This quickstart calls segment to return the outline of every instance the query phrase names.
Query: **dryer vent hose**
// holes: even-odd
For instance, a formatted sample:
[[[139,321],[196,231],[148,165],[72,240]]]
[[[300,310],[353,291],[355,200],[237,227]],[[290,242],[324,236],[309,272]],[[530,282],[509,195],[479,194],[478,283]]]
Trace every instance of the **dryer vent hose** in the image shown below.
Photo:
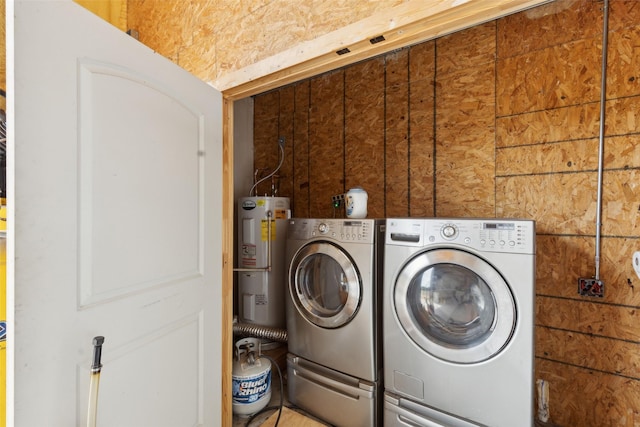
[[[267,339],[268,340],[282,342],[284,343],[288,341],[287,330],[247,323],[233,323],[233,334],[245,337],[247,336]]]

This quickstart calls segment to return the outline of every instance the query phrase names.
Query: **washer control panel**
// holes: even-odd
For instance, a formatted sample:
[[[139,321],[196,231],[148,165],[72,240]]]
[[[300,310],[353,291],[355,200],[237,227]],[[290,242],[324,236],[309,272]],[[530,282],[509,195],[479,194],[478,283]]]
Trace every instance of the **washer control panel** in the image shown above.
[[[386,243],[394,245],[417,246],[427,246],[432,244],[445,243],[459,244],[482,251],[535,254],[535,222],[530,220],[512,219],[414,219],[404,218],[402,219],[388,219],[386,229]]]

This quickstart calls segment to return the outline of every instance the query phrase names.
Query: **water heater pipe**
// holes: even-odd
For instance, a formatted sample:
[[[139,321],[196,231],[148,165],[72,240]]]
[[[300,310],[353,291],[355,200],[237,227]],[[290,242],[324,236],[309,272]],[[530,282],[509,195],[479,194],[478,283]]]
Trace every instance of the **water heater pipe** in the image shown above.
[[[273,215],[271,211],[267,211],[267,236],[268,241],[267,250],[267,266],[263,267],[243,268],[234,268],[233,271],[238,272],[270,272],[272,269],[272,231],[271,233],[273,219],[272,218]]]
[[[597,193],[596,230],[595,257],[595,280],[600,280],[600,262],[602,215],[602,192],[604,151],[605,114],[607,66],[608,34],[608,22],[609,0],[604,0],[603,31],[602,54],[601,89],[600,100],[600,116],[599,139],[598,168]]]

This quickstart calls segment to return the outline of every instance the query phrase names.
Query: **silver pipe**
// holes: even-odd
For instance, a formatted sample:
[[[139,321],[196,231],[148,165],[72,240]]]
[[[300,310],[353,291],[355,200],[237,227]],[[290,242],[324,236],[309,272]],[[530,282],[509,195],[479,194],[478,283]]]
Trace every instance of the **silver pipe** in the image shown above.
[[[286,342],[288,341],[288,335],[286,330],[277,328],[245,323],[233,323],[233,335],[248,336],[259,338],[263,338],[271,341]]]
[[[599,139],[598,168],[597,197],[596,226],[595,259],[595,279],[600,280],[600,253],[601,249],[602,205],[603,169],[604,155],[605,110],[606,94],[607,62],[608,38],[608,22],[609,0],[604,0],[603,32],[602,55],[601,87],[600,102],[600,116]]]

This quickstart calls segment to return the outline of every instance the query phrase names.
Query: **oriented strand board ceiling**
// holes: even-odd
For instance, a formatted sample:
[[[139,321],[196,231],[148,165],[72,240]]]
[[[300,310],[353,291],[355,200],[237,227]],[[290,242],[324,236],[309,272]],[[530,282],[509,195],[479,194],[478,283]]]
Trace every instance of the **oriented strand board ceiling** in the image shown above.
[[[239,70],[226,73],[213,82],[213,86],[222,91],[229,99],[239,99],[365,59],[396,49],[428,40],[548,2],[550,0],[434,0],[430,1],[412,0],[375,14],[369,17],[309,41],[297,45]]]

